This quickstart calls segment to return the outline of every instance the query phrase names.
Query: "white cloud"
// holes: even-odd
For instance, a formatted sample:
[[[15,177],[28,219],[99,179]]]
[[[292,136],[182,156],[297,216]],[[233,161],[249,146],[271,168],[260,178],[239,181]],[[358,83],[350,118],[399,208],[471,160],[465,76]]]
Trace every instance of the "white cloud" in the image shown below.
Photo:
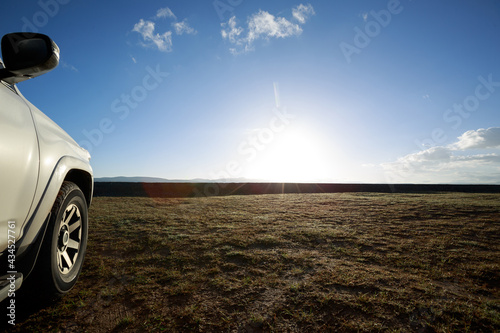
[[[173,48],[173,44],[172,37],[173,33],[169,30],[161,34],[156,32],[157,29],[156,24],[158,18],[171,18],[175,20],[171,25],[177,35],[190,34],[197,34],[196,30],[190,26],[186,18],[180,22],[177,22],[177,18],[173,12],[167,7],[158,9],[153,21],[149,20],[140,19],[138,23],[135,24],[132,31],[141,34],[143,41],[141,44],[146,47],[154,47],[163,52],[172,52]],[[157,23],[161,25],[161,21]]]
[[[306,23],[306,21],[310,16],[315,15],[315,12],[311,4],[310,4],[305,5],[301,4],[294,8],[293,8],[292,12],[293,16],[299,23],[304,24]]]
[[[254,44],[257,40],[262,39],[268,40],[271,38],[285,38],[300,35],[303,31],[300,25],[291,22],[283,17],[277,17],[266,11],[259,10],[259,12],[252,15],[247,19],[247,29],[237,26],[236,16],[231,17],[227,23],[221,23],[222,30],[221,31],[222,38],[227,40],[234,46],[230,48],[230,53],[237,54],[244,53],[254,49]],[[305,23],[309,16],[314,14],[314,9],[309,3],[307,6],[299,5],[293,9],[293,16],[301,23]]]
[[[184,20],[180,22],[176,22],[172,23],[172,27],[173,26],[175,30],[177,35],[181,35],[185,33],[188,34],[196,34],[197,32],[196,30],[189,26],[189,25],[186,18]]]
[[[433,147],[426,150],[404,156],[403,158],[398,159],[398,162],[405,164],[410,163],[418,163],[422,164],[448,162],[451,158],[451,152],[449,148],[439,146],[437,147]]]
[[[156,16],[156,18],[171,18],[176,19],[176,17],[172,11],[167,7],[159,9],[158,10]]]
[[[168,52],[172,52],[172,32],[168,31],[162,34],[155,33],[155,23],[150,21],[146,21],[141,18],[138,23],[134,25],[133,31],[137,32],[141,34],[146,46],[155,46],[161,51]]]
[[[222,23],[222,27],[225,28],[227,25],[228,29],[226,30],[222,29],[221,34],[224,39],[228,39],[231,43],[236,44],[243,40],[240,36],[243,33],[244,29],[240,27],[236,27],[237,23],[236,22],[236,17],[232,16],[227,23]]]
[[[493,128],[473,130],[468,131],[463,134],[459,137],[459,141],[453,145],[453,148],[461,150],[472,149],[481,149],[496,148],[500,148],[500,127],[493,127]]]
[[[500,178],[491,175],[500,175],[500,126],[495,128],[481,129],[468,131],[461,135],[456,142],[446,146],[438,146],[404,156],[393,162],[380,164],[386,173],[389,182],[441,183],[445,182],[458,183],[500,183]],[[477,153],[477,149],[486,150],[486,153]]]
[[[272,37],[283,38],[295,35],[299,35],[303,32],[300,26],[292,23],[284,18],[280,17],[277,18],[268,12],[260,10],[259,12],[251,17],[248,23],[248,38],[250,42],[261,37],[268,38]]]

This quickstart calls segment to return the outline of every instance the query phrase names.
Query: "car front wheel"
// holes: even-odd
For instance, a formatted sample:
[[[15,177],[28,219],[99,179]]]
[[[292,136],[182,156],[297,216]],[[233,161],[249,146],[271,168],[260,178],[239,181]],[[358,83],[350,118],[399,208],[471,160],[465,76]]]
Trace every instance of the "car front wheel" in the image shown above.
[[[51,216],[41,252],[39,271],[37,279],[50,294],[61,295],[67,293],[75,284],[81,271],[86,250],[88,231],[88,210],[86,201],[84,195],[77,185],[71,182],[64,182],[60,190],[51,212]]]

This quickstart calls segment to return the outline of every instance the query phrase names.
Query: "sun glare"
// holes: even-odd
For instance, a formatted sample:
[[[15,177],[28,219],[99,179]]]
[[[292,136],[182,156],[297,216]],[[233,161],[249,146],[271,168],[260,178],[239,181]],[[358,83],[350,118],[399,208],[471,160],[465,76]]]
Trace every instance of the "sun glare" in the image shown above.
[[[332,165],[328,162],[329,150],[316,137],[309,132],[302,129],[295,129],[289,128],[281,133],[261,151],[253,164],[248,168],[248,178],[276,182],[312,182],[323,181],[332,177],[330,168],[328,167]]]

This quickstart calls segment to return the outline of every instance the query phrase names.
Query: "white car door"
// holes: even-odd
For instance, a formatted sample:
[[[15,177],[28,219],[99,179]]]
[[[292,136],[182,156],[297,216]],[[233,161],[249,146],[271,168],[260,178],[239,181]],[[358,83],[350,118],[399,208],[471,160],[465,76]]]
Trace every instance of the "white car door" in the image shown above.
[[[18,95],[13,87],[0,81],[0,252],[7,247],[8,239],[8,221],[15,221],[15,238],[22,236],[17,234],[25,221],[32,205],[38,177],[39,161],[39,152],[36,131],[30,109],[23,99]]]

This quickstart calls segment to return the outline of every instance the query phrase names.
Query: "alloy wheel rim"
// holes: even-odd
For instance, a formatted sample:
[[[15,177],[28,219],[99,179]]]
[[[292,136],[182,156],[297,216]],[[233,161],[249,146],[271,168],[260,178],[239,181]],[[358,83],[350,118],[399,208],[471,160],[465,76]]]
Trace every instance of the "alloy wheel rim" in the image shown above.
[[[69,204],[62,215],[59,227],[57,246],[57,265],[60,273],[64,275],[68,274],[74,266],[79,256],[80,252],[82,232],[82,220],[80,210],[76,204]]]

